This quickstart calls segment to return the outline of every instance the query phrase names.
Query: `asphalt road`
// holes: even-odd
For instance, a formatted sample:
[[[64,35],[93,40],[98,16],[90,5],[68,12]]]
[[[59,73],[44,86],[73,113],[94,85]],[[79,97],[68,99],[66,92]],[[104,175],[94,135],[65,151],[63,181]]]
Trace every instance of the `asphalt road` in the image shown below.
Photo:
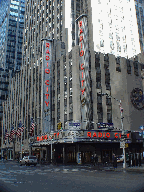
[[[16,163],[4,163],[0,162],[0,192],[41,192],[45,191],[52,192],[107,192],[144,192],[144,173],[132,172],[118,172],[110,171],[112,172],[104,171],[99,171],[92,169],[88,169],[85,167],[80,168],[76,166],[52,166],[48,165],[42,166],[38,165],[37,167],[31,166],[30,167],[24,166],[20,166]]]

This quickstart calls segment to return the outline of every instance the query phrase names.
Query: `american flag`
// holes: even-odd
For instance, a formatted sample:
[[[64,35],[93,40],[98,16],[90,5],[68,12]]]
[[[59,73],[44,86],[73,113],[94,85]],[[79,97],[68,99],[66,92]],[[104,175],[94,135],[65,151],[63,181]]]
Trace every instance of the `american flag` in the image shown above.
[[[33,136],[35,125],[35,124],[32,118],[31,119],[31,124],[30,131],[30,135]]]
[[[20,121],[17,132],[16,133],[17,137],[20,138],[21,136],[21,131],[22,123]]]
[[[21,132],[23,132],[25,128],[23,124],[21,127]]]
[[[12,124],[10,135],[10,141],[12,141],[13,137],[15,134],[15,130],[13,125]]]

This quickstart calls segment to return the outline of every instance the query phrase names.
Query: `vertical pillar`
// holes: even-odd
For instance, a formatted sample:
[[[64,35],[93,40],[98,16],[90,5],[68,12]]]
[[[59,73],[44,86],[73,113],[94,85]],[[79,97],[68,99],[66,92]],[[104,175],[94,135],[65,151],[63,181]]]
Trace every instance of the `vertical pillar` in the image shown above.
[[[43,157],[43,150],[41,148],[40,153],[40,162]]]
[[[65,147],[63,143],[63,164],[65,164]]]
[[[15,140],[13,140],[13,160],[15,160]]]

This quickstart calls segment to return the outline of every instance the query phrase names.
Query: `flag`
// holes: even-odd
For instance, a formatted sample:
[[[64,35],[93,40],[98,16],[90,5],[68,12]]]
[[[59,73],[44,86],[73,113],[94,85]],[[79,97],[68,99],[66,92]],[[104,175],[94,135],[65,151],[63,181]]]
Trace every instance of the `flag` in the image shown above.
[[[10,137],[9,136],[10,140],[11,142],[13,138],[13,137],[15,134],[15,130],[13,124],[11,128]]]
[[[33,136],[35,125],[35,124],[32,118],[31,119],[31,124],[30,131],[30,135]]]
[[[23,124],[21,127],[21,132],[23,132],[25,127],[24,126]]]
[[[16,132],[17,137],[20,138],[21,136],[21,131],[22,123],[20,121],[18,128]]]

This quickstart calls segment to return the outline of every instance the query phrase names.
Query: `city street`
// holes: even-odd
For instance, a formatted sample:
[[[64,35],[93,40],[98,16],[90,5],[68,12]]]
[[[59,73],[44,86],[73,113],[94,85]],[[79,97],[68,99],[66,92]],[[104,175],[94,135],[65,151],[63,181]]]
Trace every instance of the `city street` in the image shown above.
[[[94,192],[98,191],[99,192],[122,192],[120,191],[127,192],[140,192],[144,191],[144,172],[132,172],[116,171],[96,170],[92,167],[82,166],[77,166],[71,165],[67,166],[37,165],[36,167],[32,166],[19,166],[19,164],[15,162],[0,162],[0,182],[1,186],[0,191],[5,192],[3,191],[18,192],[37,192],[50,191],[48,192],[57,191],[62,191],[67,192],[65,191],[74,192],[81,191],[85,192],[87,191]]]

